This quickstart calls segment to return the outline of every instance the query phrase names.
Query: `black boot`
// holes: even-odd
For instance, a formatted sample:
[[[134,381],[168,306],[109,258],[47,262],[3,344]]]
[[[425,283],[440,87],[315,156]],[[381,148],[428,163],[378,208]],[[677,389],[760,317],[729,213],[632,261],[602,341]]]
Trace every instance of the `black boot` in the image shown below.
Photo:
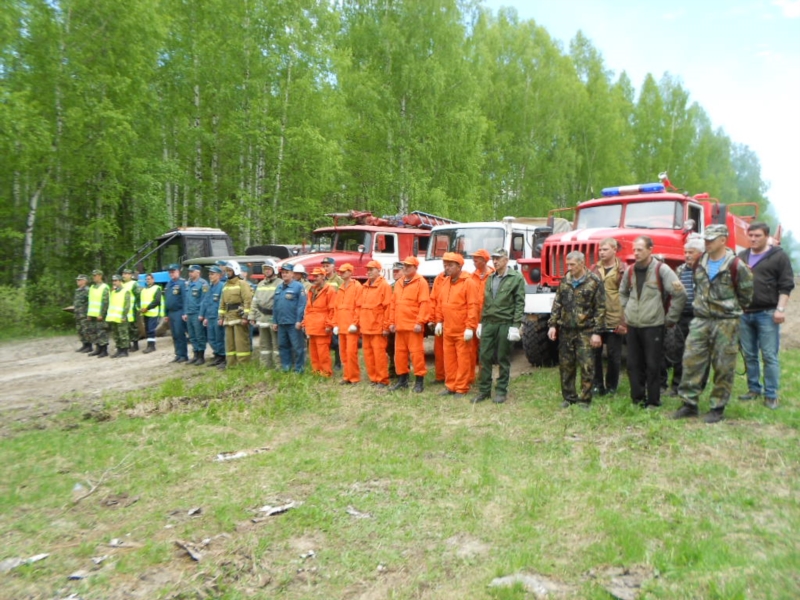
[[[101,347],[98,343],[95,347],[95,350],[92,351],[87,354],[89,356],[96,356],[100,354],[101,352]]]
[[[196,352],[195,366],[201,366],[206,363],[205,362],[204,357],[204,352],[198,352],[197,354]]]
[[[193,351],[193,358],[187,362],[185,363],[188,365],[192,365],[196,363],[198,359],[198,353],[197,351]]]
[[[76,350],[76,352],[81,353],[88,353],[92,351],[92,344],[87,342],[83,343],[80,349]]]
[[[149,341],[148,340],[146,349],[143,350],[143,354],[146,353],[150,353],[154,351],[155,351],[155,342],[151,342]]]
[[[408,374],[403,374],[398,376],[398,380],[395,384],[389,387],[388,391],[395,391],[401,389],[408,389]]]
[[[209,367],[213,367],[217,365],[219,358],[218,354],[213,354],[213,358],[206,362],[206,366]]]
[[[110,355],[111,360],[112,359],[115,359],[121,357],[123,351],[119,348],[117,348],[114,354]]]
[[[133,352],[139,351],[139,344],[138,340],[134,341],[133,341],[131,346],[130,351]]]
[[[100,351],[97,355],[98,358],[108,357],[109,356],[108,351],[108,345],[104,345],[99,347]]]
[[[420,393],[424,391],[424,376],[420,375],[417,375],[415,379],[414,392],[416,393]]]

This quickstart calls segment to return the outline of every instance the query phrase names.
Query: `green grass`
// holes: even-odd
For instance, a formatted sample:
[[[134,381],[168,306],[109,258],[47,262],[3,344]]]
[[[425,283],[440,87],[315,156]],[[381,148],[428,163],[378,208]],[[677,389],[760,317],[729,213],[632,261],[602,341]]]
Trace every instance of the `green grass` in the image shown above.
[[[255,367],[207,375],[194,387],[177,378],[145,392],[105,398],[104,422],[86,418],[78,411],[52,418],[45,429],[17,430],[0,445],[4,475],[0,488],[0,559],[49,552],[49,558],[4,575],[3,597],[62,597],[76,592],[83,598],[118,598],[134,592],[149,598],[349,598],[512,599],[532,597],[521,588],[488,588],[492,578],[519,572],[538,574],[572,586],[571,598],[609,598],[592,571],[610,566],[647,566],[655,575],[645,583],[642,598],[786,599],[800,597],[800,484],[798,480],[800,411],[793,400],[800,390],[800,351],[783,352],[783,406],[772,412],[757,403],[730,402],[726,422],[716,426],[669,420],[677,400],[652,413],[631,406],[624,387],[616,398],[600,398],[590,411],[559,409],[558,372],[548,368],[513,380],[510,401],[502,406],[441,399],[435,388],[423,394],[379,394],[364,386],[344,387],[314,377],[264,373]],[[197,543],[212,537],[199,564],[174,545],[176,539]],[[271,450],[227,463],[212,461],[217,452],[265,447]],[[302,506],[255,523],[258,507],[300,501]],[[66,581],[69,572],[93,568],[91,556],[110,555],[88,580]],[[75,505],[77,483],[97,491]],[[132,543],[130,548],[108,548],[113,537]],[[373,517],[359,520],[345,512],[349,506]],[[745,391],[743,378],[737,377],[736,395]],[[188,509],[201,506],[202,514],[189,518]]]

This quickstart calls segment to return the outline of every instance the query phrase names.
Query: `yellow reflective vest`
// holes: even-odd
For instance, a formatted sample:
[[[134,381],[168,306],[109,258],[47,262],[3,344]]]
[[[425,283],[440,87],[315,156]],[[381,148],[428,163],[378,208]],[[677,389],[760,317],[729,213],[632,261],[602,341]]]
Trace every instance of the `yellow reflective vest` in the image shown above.
[[[87,316],[90,317],[106,317],[103,313],[104,295],[108,293],[109,287],[108,285],[104,283],[92,284],[89,289],[89,294]]]
[[[156,294],[161,288],[155,283],[152,285],[141,290],[140,303],[142,307],[146,307],[150,305],[155,298]],[[162,292],[160,305],[147,310],[144,314],[145,317],[165,316],[165,311],[164,296]]]
[[[131,293],[123,287],[111,291],[109,299],[109,303],[106,321],[113,323],[121,323],[125,321],[131,320],[130,313]]]

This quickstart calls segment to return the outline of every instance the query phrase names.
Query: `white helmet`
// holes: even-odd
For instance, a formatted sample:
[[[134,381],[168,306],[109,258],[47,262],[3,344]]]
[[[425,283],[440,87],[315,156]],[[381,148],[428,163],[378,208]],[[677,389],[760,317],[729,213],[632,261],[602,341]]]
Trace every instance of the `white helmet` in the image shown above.
[[[277,270],[277,268],[274,262],[275,261],[273,261],[269,259],[265,259],[262,265],[262,272],[263,274],[264,269],[268,268],[272,269],[274,274]]]
[[[294,267],[293,272],[295,273],[299,273],[307,276],[307,272],[303,264],[295,264]]]
[[[241,268],[238,262],[234,260],[232,260],[227,262],[226,268],[228,268],[232,269],[234,276],[238,276],[237,277],[241,275]]]

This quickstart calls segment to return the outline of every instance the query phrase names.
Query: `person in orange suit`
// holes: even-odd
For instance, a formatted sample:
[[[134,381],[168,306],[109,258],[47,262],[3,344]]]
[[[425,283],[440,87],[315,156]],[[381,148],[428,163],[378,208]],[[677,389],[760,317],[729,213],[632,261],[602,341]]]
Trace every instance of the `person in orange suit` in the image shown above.
[[[326,377],[332,377],[331,338],[334,324],[336,290],[327,283],[324,270],[316,267],[308,277],[313,286],[309,290],[303,324],[304,329],[309,339],[309,347],[312,371]]]
[[[335,304],[335,314],[333,334],[339,336],[340,354],[343,365],[343,378],[340,385],[357,384],[360,380],[360,370],[358,358],[358,304],[363,286],[352,277],[354,268],[350,263],[344,263],[338,269],[342,281],[336,293]]]
[[[436,319],[435,335],[443,338],[446,381],[446,388],[441,395],[454,395],[462,397],[469,391],[474,372],[473,354],[471,346],[479,320],[477,292],[478,287],[469,273],[463,272],[464,257],[459,253],[447,252],[442,256],[446,275],[436,307],[435,321]]]
[[[485,249],[480,249],[472,254],[475,269],[471,276],[473,280],[478,286],[478,310],[479,320],[482,312],[486,282],[495,269],[487,264],[491,258],[489,252]],[[471,342],[475,365],[479,367],[479,352],[480,340],[476,338]],[[471,374],[470,383],[474,382],[475,376],[474,368]]]
[[[381,388],[389,387],[389,359],[387,353],[387,343],[389,335],[389,316],[392,297],[392,289],[388,282],[381,275],[382,267],[379,262],[373,260],[366,264],[368,280],[362,286],[358,309],[356,315],[356,324],[361,333],[363,354],[368,376],[372,385]]]
[[[435,331],[436,319],[436,311],[438,303],[440,299],[441,289],[447,276],[445,271],[443,271],[435,277],[431,291],[429,307],[430,315],[428,319],[431,332]],[[434,336],[435,377],[434,384],[445,384],[445,375],[444,342],[442,336]]]
[[[403,274],[400,280],[396,281],[390,307],[390,331],[396,333],[395,344],[395,366],[399,380],[388,390],[393,391],[408,388],[409,371],[408,360],[411,355],[415,377],[414,392],[421,393],[424,389],[424,377],[427,371],[425,361],[423,344],[424,328],[429,316],[429,288],[425,279],[416,272],[420,261],[415,257],[410,255],[403,262]]]

